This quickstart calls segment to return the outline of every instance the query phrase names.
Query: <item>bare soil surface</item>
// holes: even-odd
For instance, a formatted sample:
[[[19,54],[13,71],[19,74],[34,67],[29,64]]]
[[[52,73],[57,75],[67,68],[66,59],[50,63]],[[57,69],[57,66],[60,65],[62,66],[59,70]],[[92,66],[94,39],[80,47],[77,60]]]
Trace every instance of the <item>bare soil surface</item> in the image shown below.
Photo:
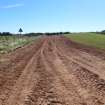
[[[36,42],[22,48],[20,48],[13,52],[3,57],[1,57],[0,64],[0,105],[105,105],[105,61],[103,58],[105,57],[104,52],[100,53],[95,50],[91,48],[86,48],[83,46],[78,45],[64,37],[61,37],[53,36],[51,37],[45,37],[41,38],[37,41]]]

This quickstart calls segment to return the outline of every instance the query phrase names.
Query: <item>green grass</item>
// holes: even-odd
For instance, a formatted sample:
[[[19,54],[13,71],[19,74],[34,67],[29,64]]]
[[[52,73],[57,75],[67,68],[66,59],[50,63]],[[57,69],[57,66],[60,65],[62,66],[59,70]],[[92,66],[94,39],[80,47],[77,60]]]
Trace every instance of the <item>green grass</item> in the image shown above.
[[[32,41],[36,39],[36,37],[24,37],[20,38],[16,36],[0,36],[0,54],[4,53],[2,54],[7,53],[17,48],[25,45],[32,42]]]
[[[91,46],[98,48],[105,49],[105,35],[93,33],[76,33],[68,35],[65,36],[76,42],[81,43],[86,45]]]

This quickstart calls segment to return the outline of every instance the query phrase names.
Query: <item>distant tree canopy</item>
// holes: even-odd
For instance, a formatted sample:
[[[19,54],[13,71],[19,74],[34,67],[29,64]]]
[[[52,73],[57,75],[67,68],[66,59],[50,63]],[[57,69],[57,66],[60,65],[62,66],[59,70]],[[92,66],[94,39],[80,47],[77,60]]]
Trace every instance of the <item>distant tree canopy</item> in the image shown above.
[[[22,35],[25,36],[41,36],[46,35],[47,36],[57,35],[61,36],[59,35],[71,34],[70,32],[54,32],[50,33],[49,32],[45,33],[27,33]],[[2,32],[1,34],[0,32],[0,36],[10,36],[14,35],[18,36],[19,34],[13,34],[9,32]],[[20,28],[18,32],[21,34],[21,33],[24,31]]]
[[[68,34],[72,34],[69,32],[57,32],[53,33],[46,33],[44,34],[49,36],[52,35],[61,35]]]
[[[105,34],[105,30],[104,30],[100,32],[103,34]]]
[[[102,34],[105,35],[105,30],[103,30],[99,32],[95,32],[98,34]]]
[[[70,32],[56,32],[52,33],[46,32],[48,33],[28,33],[23,35],[28,36],[37,36],[46,35],[47,36],[58,35],[71,34]]]
[[[11,36],[14,35],[9,32],[2,32],[1,34],[0,32],[0,36]]]
[[[42,33],[28,33],[24,34],[24,36],[39,36],[44,34]]]

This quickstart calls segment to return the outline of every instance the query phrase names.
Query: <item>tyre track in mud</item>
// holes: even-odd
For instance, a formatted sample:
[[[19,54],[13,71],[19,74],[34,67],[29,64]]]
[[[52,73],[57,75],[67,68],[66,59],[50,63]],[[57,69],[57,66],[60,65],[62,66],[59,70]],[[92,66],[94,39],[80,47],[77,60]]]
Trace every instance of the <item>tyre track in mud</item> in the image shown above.
[[[8,69],[4,68],[9,72],[7,72],[5,76],[7,75],[6,79],[8,79],[8,75],[13,77],[10,78],[15,80],[6,81],[5,85],[1,84],[0,89],[1,89],[0,94],[1,99],[0,104],[1,105],[105,105],[105,80],[104,76],[105,72],[104,70],[105,66],[105,61],[98,57],[86,52],[80,50],[69,46],[66,42],[66,38],[62,37],[52,36],[54,37],[45,37],[39,40],[38,43],[32,45],[19,50],[20,54],[15,54],[12,57],[11,63],[13,61],[17,62],[12,67],[14,72],[8,71],[12,68],[8,65]],[[22,63],[23,61],[27,63]],[[0,80],[4,79],[2,77]],[[18,52],[18,50],[15,52],[14,53]],[[15,60],[18,59],[18,57],[19,61]],[[18,56],[21,55],[20,58]],[[23,53],[21,56],[24,51],[25,55]]]
[[[6,105],[2,103],[6,102],[4,101],[8,99],[9,95],[11,95],[11,91],[13,88],[18,79],[21,75],[25,67],[33,56],[37,51],[38,50],[39,50],[43,43],[43,40],[39,41],[41,42],[36,42],[30,45],[26,46],[23,48],[21,48],[9,54],[9,56],[7,55],[6,57],[10,58],[8,64],[7,61],[5,65],[5,63],[2,65],[0,65],[1,66],[0,69],[1,74],[0,75],[0,101],[1,105]]]
[[[89,68],[88,65],[89,65],[86,60],[85,66],[84,64],[85,63],[81,61],[85,59],[81,59],[82,57],[81,51],[80,53],[78,49],[78,51],[76,55],[74,56],[78,58],[78,54],[80,58],[79,61],[75,59],[73,59],[73,51],[71,55],[67,55],[66,50],[59,49],[61,48],[60,46],[59,48],[58,55],[60,56],[60,60],[61,59],[68,70],[71,75],[72,73],[72,82],[73,82],[77,85],[74,85],[78,88],[77,89],[84,98],[86,100],[87,104],[92,105],[104,105],[105,103],[105,80],[103,79],[103,75],[101,76],[102,75],[98,72],[94,71],[96,70],[101,72],[101,69],[98,69],[98,66],[103,66],[104,69],[105,65],[103,64],[101,65],[100,64],[100,62],[96,62],[99,63],[99,65],[95,65],[93,63],[93,65],[91,64],[93,68]],[[76,50],[74,50],[74,53],[76,53]],[[92,61],[91,59],[88,61]],[[101,61],[102,63],[105,61]],[[68,52],[70,52],[69,50]],[[81,57],[80,55],[81,53]],[[97,74],[99,73],[99,75]]]
[[[49,52],[46,56],[48,62],[50,66],[51,66],[55,76],[54,75],[55,79],[55,83],[54,81],[53,85],[55,89],[55,92],[58,96],[60,100],[62,103],[62,105],[70,105],[68,104],[73,105],[85,105],[85,102],[84,101],[78,93],[76,89],[74,84],[73,84],[70,76],[72,76],[68,74],[68,72],[65,67],[62,63],[57,54],[56,46],[55,46],[53,42],[52,41],[52,45],[51,49],[49,46],[49,51],[47,52]],[[54,105],[56,105],[55,103]],[[50,53],[52,54],[49,54]]]

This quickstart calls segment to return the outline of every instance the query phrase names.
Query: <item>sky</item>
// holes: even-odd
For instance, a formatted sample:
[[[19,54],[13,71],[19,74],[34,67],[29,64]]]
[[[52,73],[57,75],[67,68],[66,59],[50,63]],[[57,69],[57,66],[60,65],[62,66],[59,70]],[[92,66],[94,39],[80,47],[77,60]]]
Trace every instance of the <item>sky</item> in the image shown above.
[[[25,33],[30,32],[57,32],[61,31],[80,32],[97,31],[104,30],[105,28],[105,0],[1,0],[0,3],[0,32],[8,32],[17,33],[20,27],[21,28],[22,28]]]

